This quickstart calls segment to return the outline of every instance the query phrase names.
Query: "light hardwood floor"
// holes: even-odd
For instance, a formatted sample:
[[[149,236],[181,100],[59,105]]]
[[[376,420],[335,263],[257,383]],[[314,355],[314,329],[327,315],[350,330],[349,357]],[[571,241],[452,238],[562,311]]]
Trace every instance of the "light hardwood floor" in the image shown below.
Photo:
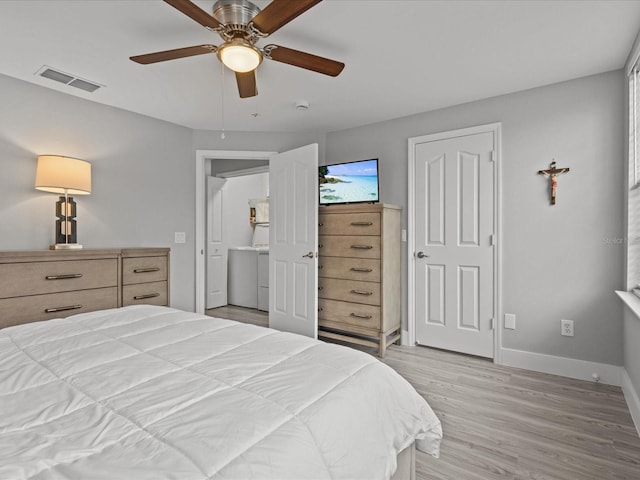
[[[423,347],[402,347],[393,345],[389,348],[383,361],[407,379],[429,403],[443,424],[444,436],[439,460],[417,451],[417,479],[422,480],[490,480],[494,479],[537,480],[640,480],[640,440],[620,388],[496,365],[487,360]],[[210,315],[267,326],[267,313],[235,307],[224,307],[206,312]],[[364,351],[375,354],[374,350],[362,347]]]

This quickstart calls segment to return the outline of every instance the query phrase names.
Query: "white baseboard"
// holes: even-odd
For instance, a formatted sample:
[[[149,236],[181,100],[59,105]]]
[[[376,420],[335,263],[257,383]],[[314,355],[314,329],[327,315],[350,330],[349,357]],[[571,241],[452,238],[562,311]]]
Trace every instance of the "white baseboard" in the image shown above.
[[[408,330],[403,330],[405,329],[401,330],[401,346],[413,346],[408,342],[409,334]]]
[[[639,435],[640,435],[640,398],[638,392],[634,386],[625,368],[621,367],[621,384],[622,390],[633,420]]]
[[[599,382],[606,384],[617,386],[621,386],[621,373],[622,367],[614,365],[548,355],[505,348],[500,349],[500,364],[503,365],[563,376],[571,378],[589,381],[594,381],[592,375],[596,372],[600,378]]]

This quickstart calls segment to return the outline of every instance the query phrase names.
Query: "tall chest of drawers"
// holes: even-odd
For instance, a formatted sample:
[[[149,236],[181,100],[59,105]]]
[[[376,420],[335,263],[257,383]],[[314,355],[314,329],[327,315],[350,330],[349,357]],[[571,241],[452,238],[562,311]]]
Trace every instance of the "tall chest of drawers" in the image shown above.
[[[131,249],[72,250],[62,251],[16,251],[0,252],[0,328],[26,323],[68,316],[73,314],[123,306],[138,303],[149,303],[159,305],[169,305],[169,248],[133,248]]]
[[[401,322],[401,211],[399,207],[386,204],[358,204],[354,205],[335,205],[320,207],[319,218],[319,256],[318,267],[319,309],[318,320],[320,337],[331,338],[353,343],[377,347],[380,357],[384,356],[387,346],[400,338]]]

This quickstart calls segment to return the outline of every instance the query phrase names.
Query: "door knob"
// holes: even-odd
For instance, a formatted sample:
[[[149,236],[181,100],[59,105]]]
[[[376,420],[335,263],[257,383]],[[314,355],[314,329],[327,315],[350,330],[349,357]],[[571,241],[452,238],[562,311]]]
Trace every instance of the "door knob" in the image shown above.
[[[417,252],[416,256],[421,259],[424,258],[428,258],[429,256],[424,254],[424,252],[420,251],[418,252]]]
[[[309,252],[301,257],[305,258],[314,258],[314,253],[312,252]]]

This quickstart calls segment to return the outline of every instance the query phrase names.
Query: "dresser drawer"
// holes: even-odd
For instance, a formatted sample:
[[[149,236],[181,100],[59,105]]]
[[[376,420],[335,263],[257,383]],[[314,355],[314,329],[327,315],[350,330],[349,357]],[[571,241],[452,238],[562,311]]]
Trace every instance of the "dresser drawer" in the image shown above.
[[[380,235],[381,229],[380,214],[376,212],[368,213],[355,213],[333,214],[319,214],[319,223],[318,234],[344,235]]]
[[[79,290],[92,289],[117,285],[118,259],[111,259],[74,260],[62,261],[50,261],[0,264],[0,297],[5,298]]]
[[[319,249],[319,255],[323,256],[344,257],[367,258],[380,258],[380,236],[343,236],[319,235],[318,245]]]
[[[166,281],[156,282],[128,285],[123,286],[123,295],[122,302],[124,306],[139,304],[159,305],[166,306],[168,297],[168,285]]]
[[[329,299],[373,305],[380,305],[380,284],[375,282],[367,282],[327,278],[319,278],[318,283],[318,298]]]
[[[111,287],[78,291],[0,299],[0,328],[37,321],[66,317],[71,315],[103,309],[116,308],[118,304],[118,292],[117,287]]]
[[[167,261],[167,256],[146,256],[144,257],[128,257],[122,259],[123,270],[122,274],[123,278],[123,285],[139,284],[140,283],[166,281],[168,268]]]
[[[336,324],[351,325],[375,329],[380,329],[380,307],[338,301],[325,299],[319,299],[319,307],[318,320],[320,326],[336,328]]]
[[[320,256],[318,260],[318,273],[319,277],[337,278],[349,280],[356,280],[376,282],[380,282],[380,260],[376,259],[369,259],[347,258]]]

